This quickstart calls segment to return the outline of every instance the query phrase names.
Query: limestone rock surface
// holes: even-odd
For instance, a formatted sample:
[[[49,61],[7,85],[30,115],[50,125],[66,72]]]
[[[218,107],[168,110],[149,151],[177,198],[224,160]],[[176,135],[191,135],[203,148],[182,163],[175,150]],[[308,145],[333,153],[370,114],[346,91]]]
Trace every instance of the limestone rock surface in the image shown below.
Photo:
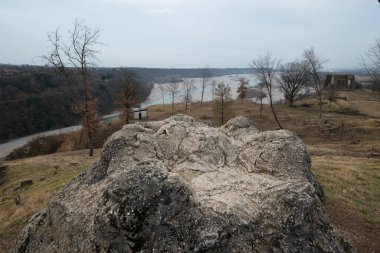
[[[113,134],[105,144],[100,161],[63,188],[48,208],[34,215],[17,240],[12,252],[224,252],[351,252],[347,245],[340,245],[340,239],[330,224],[323,205],[324,191],[310,170],[310,158],[302,141],[290,131],[284,130],[261,132],[245,117],[234,118],[218,129],[197,123],[192,117],[177,115],[162,121],[132,124]]]

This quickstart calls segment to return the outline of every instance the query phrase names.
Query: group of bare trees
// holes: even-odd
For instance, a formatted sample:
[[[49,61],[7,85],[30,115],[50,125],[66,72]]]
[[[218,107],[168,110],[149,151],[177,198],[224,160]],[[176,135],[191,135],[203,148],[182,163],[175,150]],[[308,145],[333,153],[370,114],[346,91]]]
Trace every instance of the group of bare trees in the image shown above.
[[[171,98],[172,115],[174,112],[174,108],[177,94],[180,88],[186,93],[182,96],[183,100],[182,100],[185,104],[185,109],[187,112],[189,104],[192,102],[192,93],[195,87],[193,79],[184,79],[182,85],[174,79],[169,83],[165,84],[161,84],[158,86],[160,90],[162,98],[162,104],[165,105],[165,96],[168,94]],[[216,84],[216,81],[209,82],[210,74],[208,67],[207,66],[201,70],[201,98],[200,102],[203,107],[204,98],[205,90],[210,84],[212,88],[212,97],[214,97],[214,92]]]
[[[204,75],[201,80],[201,107],[204,96],[204,91],[207,87],[207,85],[211,85],[212,90],[213,104],[213,110],[214,118],[217,124],[224,124],[228,118],[230,118],[232,113],[230,105],[232,101],[231,87],[222,82],[217,83],[215,80],[209,83],[205,80],[207,75]],[[161,93],[162,99],[162,104],[165,104],[165,96],[169,95],[171,99],[171,104],[172,114],[174,114],[174,108],[176,99],[178,96],[179,89],[183,90],[182,100],[185,105],[185,109],[187,112],[189,104],[192,102],[192,92],[195,87],[193,79],[184,79],[181,84],[172,79],[172,82],[165,84],[160,84],[159,87]],[[242,78],[241,82],[244,87],[248,84],[248,80]]]
[[[90,68],[96,64],[98,51],[97,46],[101,44],[98,40],[99,30],[90,28],[82,21],[76,20],[72,30],[69,30],[66,38],[62,37],[59,29],[47,36],[51,47],[49,52],[42,57],[48,64],[52,66],[64,76],[71,93],[70,99],[74,110],[81,115],[83,128],[87,138],[91,157],[93,153],[93,141],[99,121],[97,113],[97,102],[92,91],[92,80]],[[323,66],[326,61],[311,47],[303,52],[302,59],[283,64],[269,53],[252,60],[251,66],[259,82],[260,95],[258,98],[260,102],[260,118],[262,113],[262,102],[264,97],[268,96],[271,110],[279,128],[283,128],[275,111],[273,100],[273,91],[276,84],[291,107],[307,85],[312,87],[318,100],[319,108],[319,118],[322,118],[323,91],[325,87],[325,76],[323,72]],[[208,85],[212,85],[212,99],[214,103],[214,115],[222,125],[230,113],[229,106],[231,99],[231,90],[229,86],[215,81],[209,82],[210,72],[207,66],[201,72],[201,108],[203,104],[205,91]],[[120,75],[116,103],[123,112],[125,122],[129,124],[132,107],[141,102],[138,97],[139,86],[135,75],[127,70],[123,70]],[[380,85],[380,37],[362,58],[362,62],[373,82],[375,87]],[[173,114],[176,95],[181,85],[174,79],[170,84],[159,86],[164,104],[166,94],[170,94]],[[186,109],[191,101],[194,84],[191,79],[186,79],[183,83],[184,94],[183,99]],[[241,78],[237,96],[243,101],[247,94],[248,82],[245,78]],[[330,102],[335,97],[332,89],[328,92]]]
[[[162,103],[164,106],[165,102],[165,95],[167,95],[168,94],[171,98],[171,102],[172,114],[174,114],[174,108],[177,94],[180,88],[184,90],[185,91],[185,95],[183,97],[183,101],[185,104],[185,108],[186,112],[188,110],[188,106],[192,101],[192,92],[194,87],[195,87],[193,83],[194,83],[192,79],[186,79],[183,81],[182,88],[180,84],[180,83],[175,80],[172,80],[172,82],[165,84],[160,84],[159,87],[161,93],[162,99]]]
[[[282,128],[273,105],[273,97],[272,93],[275,84],[277,84],[279,89],[284,95],[290,106],[299,98],[304,88],[309,87],[313,90],[318,101],[319,113],[319,118],[322,118],[322,110],[324,95],[325,94],[330,103],[336,99],[336,91],[332,84],[326,85],[326,76],[323,70],[324,64],[328,61],[322,57],[312,48],[304,50],[301,61],[297,60],[284,64],[280,64],[280,61],[275,58],[269,53],[253,60],[251,65],[255,74],[259,80],[262,87],[265,87],[266,92],[269,97],[270,106],[275,119],[279,127]],[[371,79],[373,89],[380,89],[380,37],[375,42],[368,50],[366,54],[362,56],[362,63]]]
[[[253,59],[251,66],[260,83],[261,90],[263,86],[269,99],[271,110],[279,128],[282,128],[276,113],[273,102],[273,92],[275,87],[277,86],[291,107],[299,97],[305,87],[309,86],[314,90],[319,102],[319,119],[322,115],[323,93],[325,82],[325,76],[323,72],[323,66],[326,61],[322,57],[317,54],[313,48],[311,48],[304,51],[303,56],[301,61],[297,60],[282,65],[279,60],[274,57],[268,52],[263,56]],[[261,106],[260,117],[261,117],[262,106]],[[261,98],[261,104],[262,105],[262,96]]]
[[[97,60],[96,56],[99,51],[95,48],[102,43],[98,43],[99,30],[90,28],[81,21],[76,20],[73,29],[69,31],[67,39],[63,39],[58,29],[48,36],[51,47],[51,51],[43,57],[49,65],[53,66],[65,76],[68,84],[77,83],[81,86],[80,93],[74,94],[74,88],[72,98],[75,110],[81,114],[83,127],[87,137],[91,156],[93,152],[93,141],[99,121],[97,113],[97,102],[92,93],[92,80],[89,68],[93,66]],[[273,91],[275,83],[279,84],[280,89],[284,94],[291,106],[304,86],[311,80],[319,100],[321,118],[323,79],[321,73],[324,63],[312,48],[304,52],[303,61],[296,61],[281,65],[279,60],[275,58],[269,53],[252,61],[252,65],[259,80],[261,87],[266,89],[266,94],[268,95],[271,109],[278,126],[282,128],[273,105]],[[208,85],[212,85],[212,95],[214,102],[214,112],[217,119],[223,124],[228,117],[231,98],[231,88],[223,83],[209,82],[210,74],[207,66],[201,71],[201,108],[203,104],[205,91]],[[138,83],[134,74],[124,69],[121,73],[118,83],[118,88],[116,104],[123,112],[125,122],[129,124],[132,107],[141,102],[137,97]],[[173,115],[176,95],[180,87],[178,81],[174,80],[166,85],[160,85],[163,102],[165,104],[165,94],[169,94],[171,98],[172,110]],[[191,101],[194,85],[192,79],[186,79],[183,83],[185,94],[183,98],[187,112],[188,106]],[[241,77],[238,91],[242,103],[246,96],[249,82]],[[368,70],[373,74],[374,78],[379,78],[376,71],[379,66],[373,64],[374,60],[366,65]],[[371,56],[375,58],[377,50],[373,49]],[[262,100],[264,96],[260,96],[261,105],[260,116],[262,109]],[[279,69],[281,74],[277,75]],[[81,78],[78,83],[78,76]]]

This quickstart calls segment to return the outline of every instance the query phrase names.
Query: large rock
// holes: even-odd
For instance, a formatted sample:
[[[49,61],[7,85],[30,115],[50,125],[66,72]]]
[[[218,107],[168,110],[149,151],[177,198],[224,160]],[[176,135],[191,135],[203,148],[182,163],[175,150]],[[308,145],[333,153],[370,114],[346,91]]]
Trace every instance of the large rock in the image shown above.
[[[285,130],[262,132],[258,131],[248,119],[241,117],[233,119],[220,128],[214,128],[196,123],[193,118],[177,115],[163,121],[142,123],[124,126],[122,130],[112,135],[106,143],[100,161],[61,190],[58,196],[49,207],[34,216],[18,238],[12,252],[230,252],[344,252],[326,214],[323,204],[324,192],[310,170],[310,158],[302,141],[291,132]]]

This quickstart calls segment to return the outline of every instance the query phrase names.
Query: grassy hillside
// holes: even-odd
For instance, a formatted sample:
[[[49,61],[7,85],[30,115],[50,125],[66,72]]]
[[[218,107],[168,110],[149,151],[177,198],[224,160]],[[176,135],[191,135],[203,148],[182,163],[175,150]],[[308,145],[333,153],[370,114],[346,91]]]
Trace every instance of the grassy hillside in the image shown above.
[[[296,107],[290,108],[284,105],[276,106],[279,118],[285,128],[295,132],[304,140],[312,157],[312,169],[326,191],[326,208],[333,224],[348,235],[360,252],[376,252],[380,247],[378,237],[380,230],[380,94],[362,91],[354,92],[345,91],[338,94],[341,99],[329,105],[324,105],[324,112],[322,120],[318,119],[317,102],[311,99],[298,102]],[[12,161],[2,162],[6,168],[5,181],[0,187],[0,252],[8,249],[16,235],[34,212],[47,206],[60,187],[84,170],[99,157],[100,149],[93,158],[89,158],[86,151],[69,152]],[[249,102],[236,102],[231,106],[236,116],[242,115],[251,118],[260,130],[272,130],[277,128],[269,107],[264,105],[263,117],[259,118],[259,105]],[[198,104],[192,104],[186,113],[183,105],[175,105],[175,113],[183,113],[195,117],[198,121],[210,123],[213,115],[211,103],[207,103],[202,107]],[[152,106],[149,110],[150,120],[161,120],[171,115],[171,105]],[[19,189],[21,182],[29,179],[33,180],[33,184]]]
[[[48,156],[41,156],[25,159],[17,160],[3,164],[6,168],[4,183],[0,185],[0,252],[5,252],[11,245],[17,235],[33,214],[37,211],[45,207],[49,204],[61,187],[85,170],[100,157],[100,150],[97,150],[92,158],[88,157],[86,150],[73,152],[52,154]],[[21,183],[27,180],[33,180],[33,184],[21,187]]]

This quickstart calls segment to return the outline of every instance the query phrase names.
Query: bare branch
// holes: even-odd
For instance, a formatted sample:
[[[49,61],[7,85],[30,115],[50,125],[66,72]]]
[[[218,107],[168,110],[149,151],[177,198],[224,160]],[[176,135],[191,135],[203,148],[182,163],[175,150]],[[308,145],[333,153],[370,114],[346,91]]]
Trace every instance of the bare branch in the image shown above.
[[[319,118],[323,117],[322,116],[322,93],[324,86],[324,76],[322,70],[323,70],[323,66],[327,61],[320,56],[315,52],[314,48],[310,48],[305,50],[303,55],[305,63],[307,67],[306,70],[311,78],[312,84],[315,91],[318,97],[319,101]]]
[[[206,88],[208,84],[208,80],[210,76],[210,73],[207,65],[202,71],[202,81],[201,86],[202,84],[201,89],[202,87],[201,96],[201,107],[203,106],[204,94]]]
[[[309,81],[309,74],[307,70],[307,66],[304,62],[300,62],[296,60],[296,61],[281,65],[279,77],[277,79],[279,86],[280,91],[283,93],[287,101],[292,106],[295,101],[302,90]]]
[[[373,88],[375,89],[376,87],[380,88],[380,37],[376,39],[374,44],[372,45],[371,46],[365,54],[365,55],[361,57],[362,64],[366,70],[371,79],[373,83]]]
[[[174,115],[174,106],[175,98],[177,91],[179,87],[179,83],[174,80],[176,79],[173,79],[172,82],[167,84],[166,86],[166,90],[168,91],[172,98],[172,115]]]
[[[188,106],[188,105],[191,101],[191,93],[194,86],[193,82],[194,83],[192,79],[185,79],[183,83],[183,87],[185,91],[184,99],[185,103],[185,108],[187,112]]]
[[[272,92],[275,82],[276,77],[276,73],[279,67],[280,63],[280,61],[273,57],[272,56],[270,52],[267,52],[266,55],[258,57],[257,59],[253,59],[251,67],[254,69],[254,73],[259,80],[261,84],[265,86],[267,93],[268,94],[273,115],[280,129],[282,129],[282,127],[278,119],[275,111],[273,105]]]
[[[227,85],[222,82],[217,84],[217,86],[215,90],[215,98],[213,102],[213,109],[214,119],[216,119],[218,124],[224,124],[227,120],[231,116],[232,112],[230,109],[231,95],[231,88]]]

